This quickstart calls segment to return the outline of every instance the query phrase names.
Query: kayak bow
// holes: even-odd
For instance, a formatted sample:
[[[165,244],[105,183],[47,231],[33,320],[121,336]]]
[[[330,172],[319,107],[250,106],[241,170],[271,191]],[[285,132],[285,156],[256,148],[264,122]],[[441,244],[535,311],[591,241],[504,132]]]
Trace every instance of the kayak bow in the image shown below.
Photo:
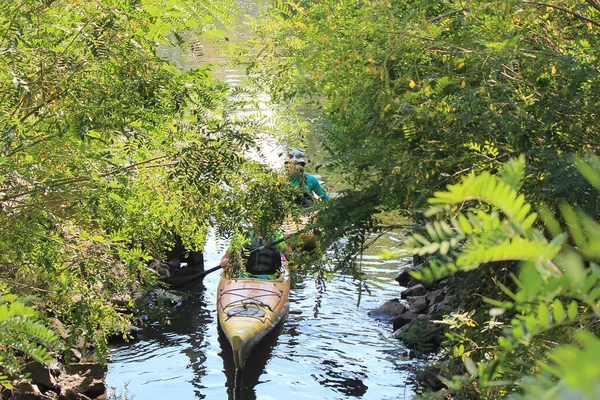
[[[245,274],[240,277],[229,277],[223,271],[217,292],[217,312],[219,325],[231,346],[235,365],[237,369],[242,369],[248,356],[261,340],[287,316],[289,309],[290,276],[285,257],[281,254],[282,265],[279,275],[273,279],[268,279],[263,275],[255,275]]]

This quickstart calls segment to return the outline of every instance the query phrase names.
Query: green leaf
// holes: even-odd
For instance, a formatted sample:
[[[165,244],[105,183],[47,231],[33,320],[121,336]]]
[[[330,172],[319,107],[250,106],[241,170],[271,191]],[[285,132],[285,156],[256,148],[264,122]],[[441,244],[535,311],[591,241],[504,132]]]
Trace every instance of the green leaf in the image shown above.
[[[448,253],[450,246],[450,242],[446,241],[444,241],[440,243],[440,254],[445,255]]]
[[[465,357],[464,362],[466,368],[469,373],[470,374],[474,377],[477,377],[478,375],[478,370],[477,366],[474,362],[470,357]]]
[[[466,235],[470,235],[473,233],[473,229],[471,225],[467,219],[463,214],[458,214],[457,218],[461,228]]]
[[[571,301],[568,307],[567,311],[567,315],[570,321],[574,321],[576,318],[578,314],[578,305],[576,301]]]
[[[546,304],[544,303],[540,303],[538,307],[538,320],[540,325],[544,328],[548,328],[550,325],[550,315],[549,310]]]
[[[565,310],[563,305],[561,301],[557,299],[556,298],[552,304],[552,310],[554,319],[556,323],[561,323],[563,320],[565,316]]]

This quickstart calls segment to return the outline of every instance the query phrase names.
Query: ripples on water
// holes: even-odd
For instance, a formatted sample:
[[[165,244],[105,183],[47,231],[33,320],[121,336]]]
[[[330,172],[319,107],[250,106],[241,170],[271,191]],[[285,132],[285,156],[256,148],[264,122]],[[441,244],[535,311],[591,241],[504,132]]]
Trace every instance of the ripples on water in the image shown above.
[[[330,282],[321,297],[321,306],[316,317],[314,312],[315,300],[319,294],[311,277],[296,283],[290,295],[290,316],[251,356],[246,369],[241,377],[235,375],[230,348],[218,330],[215,299],[219,272],[208,275],[203,282],[191,283],[185,289],[190,296],[174,312],[171,325],[166,327],[152,326],[144,330],[135,341],[113,347],[107,379],[108,388],[114,388],[117,396],[126,394],[129,399],[145,400],[170,398],[185,399],[343,399],[352,398],[375,399],[409,399],[414,396],[409,376],[413,363],[399,341],[393,338],[390,325],[378,323],[367,315],[367,311],[400,294],[400,288],[394,279],[404,260],[386,262],[367,257],[362,267],[368,276],[371,294],[363,293],[359,308],[356,282],[348,277],[339,277]],[[217,264],[224,248],[213,242],[205,254],[207,267]]]

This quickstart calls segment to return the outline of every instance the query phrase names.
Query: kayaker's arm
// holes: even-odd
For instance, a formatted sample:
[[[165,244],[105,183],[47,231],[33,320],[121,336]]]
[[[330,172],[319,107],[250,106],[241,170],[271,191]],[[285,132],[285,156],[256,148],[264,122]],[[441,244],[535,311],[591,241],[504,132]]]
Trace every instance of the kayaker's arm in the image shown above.
[[[220,266],[225,269],[226,269],[229,267],[231,255],[231,251],[232,250],[228,249],[221,259],[221,261],[219,265]]]
[[[309,174],[306,174],[307,188],[311,196],[313,192],[317,195],[320,200],[330,200],[329,196],[324,190],[321,186],[317,178]]]

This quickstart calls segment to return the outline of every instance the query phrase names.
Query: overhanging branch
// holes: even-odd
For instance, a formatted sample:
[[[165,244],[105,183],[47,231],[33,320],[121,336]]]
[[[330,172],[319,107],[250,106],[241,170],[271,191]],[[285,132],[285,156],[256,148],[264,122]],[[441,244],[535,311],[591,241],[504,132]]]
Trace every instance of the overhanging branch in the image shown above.
[[[532,4],[538,6],[547,7],[564,12],[575,17],[584,21],[592,24],[600,28],[600,22],[595,21],[583,15],[563,7],[546,3],[529,0],[523,0],[524,3]],[[586,2],[594,7],[600,11],[600,3],[595,0],[586,0]]]

